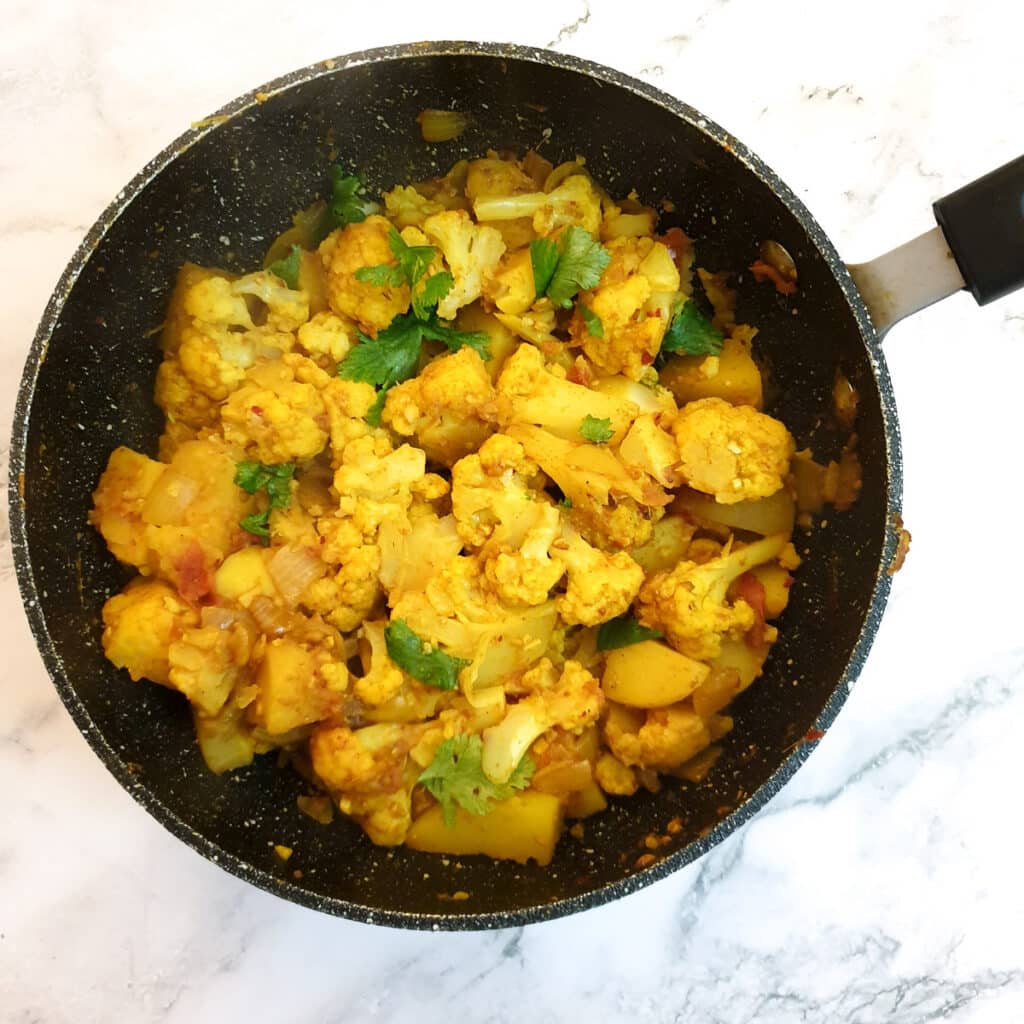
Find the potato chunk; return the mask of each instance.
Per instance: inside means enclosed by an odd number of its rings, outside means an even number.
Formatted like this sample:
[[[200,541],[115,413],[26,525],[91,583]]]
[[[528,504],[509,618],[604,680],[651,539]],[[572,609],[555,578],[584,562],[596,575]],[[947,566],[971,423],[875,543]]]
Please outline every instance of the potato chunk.
[[[686,698],[707,678],[710,670],[707,665],[677,652],[665,644],[652,640],[649,640],[611,651],[607,657],[602,687],[606,697],[619,703],[638,708],[652,708],[668,706]]]

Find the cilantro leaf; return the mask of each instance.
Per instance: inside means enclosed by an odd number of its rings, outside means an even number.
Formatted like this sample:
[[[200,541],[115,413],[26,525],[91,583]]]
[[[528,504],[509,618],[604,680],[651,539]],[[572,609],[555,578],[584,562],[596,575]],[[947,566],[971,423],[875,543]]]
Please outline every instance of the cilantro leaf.
[[[402,620],[394,620],[385,628],[385,638],[388,655],[395,664],[419,681],[443,690],[455,690],[458,684],[458,673],[471,662],[454,657],[437,648],[427,652],[421,638]]]
[[[664,337],[661,348],[661,352],[672,352],[690,355],[718,355],[721,351],[724,337],[701,312],[692,300],[684,300],[683,304],[677,308]]]
[[[386,286],[399,287],[404,283],[404,276],[400,267],[389,264],[380,264],[358,268],[353,275],[358,281],[380,287]]]
[[[269,523],[269,508],[259,513],[251,513],[242,518],[239,524],[244,530],[265,540],[269,540],[270,536]]]
[[[577,307],[586,326],[589,334],[594,338],[603,339],[604,335],[603,324],[599,316],[595,313],[583,303],[579,303]]]
[[[489,337],[486,331],[464,332],[446,325],[437,318],[436,313],[432,313],[427,321],[421,322],[423,338],[427,340],[441,341],[453,352],[464,346],[472,348],[485,361],[490,358]]]
[[[559,506],[570,510],[574,507],[571,498],[564,496],[558,503]]]
[[[584,229],[574,225],[566,229],[559,238],[557,264],[545,292],[555,305],[567,308],[571,307],[573,297],[578,291],[596,287],[611,258],[610,253]]]
[[[365,417],[366,422],[372,427],[376,427],[380,426],[381,418],[389,387],[382,387],[378,393],[375,400],[368,411]]]
[[[435,246],[409,246],[402,238],[397,229],[391,228],[388,237],[389,246],[397,261],[406,283],[412,288],[427,271],[437,252]]]
[[[265,486],[271,508],[286,508],[290,505],[291,497],[290,483],[293,477],[295,466],[289,463],[263,467],[269,474]]]
[[[365,190],[362,182],[356,175],[346,175],[342,167],[336,164],[330,167],[331,187],[331,195],[328,205],[328,211],[335,227],[365,221],[367,214],[364,201],[361,197]]]
[[[268,475],[266,468],[259,462],[244,461],[236,464],[236,473],[234,479],[235,484],[250,494],[254,494],[265,486]]]
[[[359,342],[339,365],[338,372],[343,379],[366,382],[378,387],[388,387],[408,379],[414,375],[419,359],[422,342],[428,340],[440,341],[454,352],[464,345],[471,347],[485,360],[490,357],[488,344],[489,338],[486,332],[463,332],[444,324],[432,311],[424,321],[410,312],[395,317],[386,329],[373,339],[359,332]]]
[[[495,784],[484,774],[482,767],[482,739],[477,735],[460,734],[445,741],[439,746],[431,763],[417,779],[440,803],[445,824],[450,827],[455,823],[456,806],[474,815],[486,815],[492,810],[494,802],[510,798],[517,791],[527,787],[534,771],[534,763],[528,755],[524,755],[507,783]]]
[[[292,290],[298,290],[299,286],[298,280],[301,258],[301,247],[297,244],[293,244],[288,255],[271,263],[267,269],[282,280]]]
[[[424,320],[428,319],[440,300],[444,298],[454,285],[453,275],[445,271],[429,276],[423,284],[422,288],[413,290],[412,299],[412,308],[417,317]]]
[[[597,418],[588,414],[582,421],[578,429],[579,434],[587,441],[596,444],[603,444],[610,440],[614,433],[610,418]]]
[[[422,337],[421,324],[409,313],[394,318],[386,329],[379,332],[375,340],[358,331],[359,344],[353,347],[339,366],[339,374],[343,379],[366,382],[378,387],[388,387],[412,377],[417,364]]]
[[[612,650],[632,645],[647,640],[662,638],[664,634],[657,630],[642,627],[631,614],[626,613],[602,624],[599,628],[597,638],[597,650],[602,651]]]
[[[535,291],[537,298],[545,295],[558,263],[559,256],[557,243],[550,238],[533,239],[530,243],[530,254],[535,286]]]

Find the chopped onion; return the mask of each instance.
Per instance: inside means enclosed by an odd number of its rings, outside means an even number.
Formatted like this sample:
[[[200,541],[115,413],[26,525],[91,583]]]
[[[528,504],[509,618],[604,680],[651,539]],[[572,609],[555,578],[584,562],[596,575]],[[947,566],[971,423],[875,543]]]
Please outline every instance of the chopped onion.
[[[201,625],[205,627],[212,626],[220,630],[228,629],[237,622],[243,613],[237,609],[232,609],[216,606],[206,606],[201,609],[200,617]]]
[[[306,547],[288,545],[277,550],[269,562],[268,571],[274,583],[287,605],[293,608],[298,604],[308,587],[325,573],[326,567],[317,554]]]
[[[469,117],[461,112],[430,109],[425,109],[415,118],[419,124],[424,141],[432,143],[450,141],[456,139],[465,130],[469,123]]]
[[[293,617],[292,613],[276,604],[272,599],[263,595],[258,595],[251,600],[249,610],[260,629],[266,635],[278,637],[284,635],[292,625]]]

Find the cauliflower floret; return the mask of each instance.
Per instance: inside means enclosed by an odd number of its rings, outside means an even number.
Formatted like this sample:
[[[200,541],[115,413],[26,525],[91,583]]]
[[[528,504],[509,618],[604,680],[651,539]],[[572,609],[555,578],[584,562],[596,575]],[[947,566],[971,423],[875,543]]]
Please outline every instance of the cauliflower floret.
[[[473,200],[473,210],[478,221],[504,221],[531,216],[534,230],[538,235],[550,235],[562,228],[575,225],[596,236],[600,228],[602,217],[600,196],[585,173],[566,177],[553,191],[510,195],[482,195]]]
[[[537,473],[537,465],[525,456],[523,446],[504,434],[494,434],[484,442],[477,453],[460,459],[452,468],[452,506],[459,534],[467,545],[478,547],[485,543],[500,523],[505,528],[501,540],[513,546],[521,542],[521,535],[516,539],[510,531],[528,514],[538,494],[530,486]]]
[[[382,418],[397,434],[414,437],[430,459],[450,466],[461,457],[476,450],[493,431],[496,418],[496,395],[484,362],[474,350],[466,346],[455,352],[432,361],[415,377],[392,388],[388,393]]]
[[[711,660],[719,655],[723,637],[737,637],[755,625],[755,613],[746,601],[738,600],[732,605],[727,604],[727,592],[732,582],[751,569],[777,558],[788,541],[788,534],[775,534],[719,555],[701,564],[688,559],[681,561],[671,571],[657,573],[641,588],[637,604],[637,618],[643,626],[662,630],[674,648],[686,655],[699,660]]]
[[[423,222],[423,230],[429,240],[439,246],[454,278],[453,286],[437,305],[438,316],[452,320],[459,308],[477,300],[482,293],[484,282],[497,266],[505,250],[505,244],[499,232],[493,228],[475,224],[468,214],[461,210],[452,210],[432,215]]]
[[[334,475],[334,485],[339,495],[339,513],[351,519],[366,537],[373,536],[382,521],[389,516],[401,516],[407,513],[412,500],[412,486],[425,477],[425,456],[423,450],[404,444],[393,451],[387,437],[378,435],[360,438],[347,444],[342,455],[342,461]]]
[[[247,372],[245,383],[229,397],[222,409],[221,415],[225,440],[245,449],[247,456],[269,465],[313,458],[325,448],[328,439],[326,406],[315,385],[300,380],[298,370],[309,361],[299,355],[259,364]]]
[[[604,726],[604,736],[613,755],[625,766],[665,771],[679,766],[707,747],[712,740],[705,721],[686,702],[647,711],[643,723],[635,731],[630,727],[634,724],[633,715],[608,714]]]
[[[217,424],[219,412],[217,402],[195,387],[176,358],[165,358],[157,370],[154,399],[166,415],[168,432],[173,425],[183,425],[194,430],[212,427]]]
[[[681,473],[691,488],[713,495],[719,503],[728,504],[770,496],[782,487],[795,446],[792,436],[781,422],[748,406],[735,406],[714,396],[689,403],[678,413],[672,428],[679,448]]]
[[[497,783],[507,782],[531,744],[547,730],[556,727],[570,731],[578,731],[598,720],[604,703],[604,698],[598,681],[576,661],[565,661],[560,677],[555,682],[551,663],[543,658],[538,665],[525,674],[523,684],[530,694],[510,707],[501,723],[483,731],[482,768],[488,778]]]
[[[590,546],[574,529],[568,528],[563,531],[562,539],[555,544],[555,556],[566,565],[568,576],[568,583],[565,595],[556,600],[559,613],[566,623],[594,626],[624,613],[637,595],[644,580],[644,570],[624,551],[609,553]]]
[[[604,336],[598,339],[590,334],[584,320],[577,312],[570,324],[571,335],[582,344],[585,354],[603,372],[609,374],[621,373],[634,380],[641,378],[659,352],[680,287],[679,275],[668,249],[662,243],[646,238],[617,238],[606,246],[612,257],[596,289],[581,294],[580,301],[600,317]]]
[[[365,674],[354,682],[354,694],[366,704],[374,706],[383,704],[395,697],[403,687],[404,679],[402,671],[393,663],[388,655],[385,636],[385,622],[364,622],[361,632],[363,641],[362,652]]]
[[[604,792],[614,795],[630,796],[637,792],[639,783],[634,770],[626,766],[611,754],[605,753],[600,756],[594,767],[594,779]]]
[[[305,592],[301,603],[310,610],[320,614],[340,631],[347,631],[357,628],[373,608],[381,594],[378,576],[381,562],[379,549],[372,536],[367,540],[359,527],[349,518],[325,515],[317,519],[316,528],[320,538],[319,553],[329,570],[326,576],[312,583]]]
[[[565,572],[565,566],[559,551],[559,558],[551,558],[550,550],[560,533],[560,516],[555,506],[536,502],[532,525],[526,531],[520,543],[514,546],[499,545],[495,551],[490,543],[485,553],[485,574],[498,596],[509,605],[539,605],[547,601],[549,593]]]
[[[165,685],[170,685],[170,670],[168,652],[171,643],[191,627],[198,626],[199,614],[168,585],[158,581],[136,581],[104,604],[102,615],[104,626],[102,642],[106,656],[117,668],[126,668],[134,681],[143,678]]]
[[[497,391],[502,403],[499,413],[503,425],[514,422],[539,425],[565,441],[580,441],[580,427],[587,416],[609,420],[613,432],[608,444],[620,442],[639,410],[632,402],[593,390],[580,384],[574,383],[549,371],[541,353],[534,346],[522,345],[507,360],[497,381]]]
[[[314,773],[334,795],[341,810],[356,819],[375,844],[392,846],[402,844],[411,821],[410,793],[416,779],[416,772],[407,770],[409,749],[420,739],[423,726],[392,723],[379,723],[356,730],[341,726],[322,726],[314,730],[310,739],[310,751]]]
[[[220,324],[211,324],[196,320],[193,324],[182,329],[178,360],[184,375],[196,390],[214,401],[222,401],[241,384],[247,371],[259,361],[277,359],[294,346],[294,337],[289,333],[277,333],[258,330],[232,331]]]
[[[386,215],[399,230],[412,226],[420,227],[426,218],[444,210],[445,206],[437,201],[429,199],[420,193],[413,187],[399,185],[390,191],[382,194]]]
[[[363,330],[374,335],[388,326],[394,317],[407,311],[411,301],[407,284],[382,286],[358,281],[354,275],[360,268],[396,262],[389,243],[389,233],[395,229],[385,217],[374,215],[359,223],[351,224],[334,232],[325,239],[319,250],[327,278],[327,294],[330,307],[337,315],[356,321]]]
[[[266,270],[245,275],[232,283],[230,287],[233,293],[242,297],[251,296],[264,305],[261,311],[265,314],[264,328],[274,332],[294,332],[309,320],[309,299],[304,291],[289,288],[275,275]]]
[[[362,382],[347,381],[337,377],[330,377],[320,393],[327,411],[330,437],[331,455],[335,469],[340,464],[345,447],[349,442],[369,435],[372,431],[365,418],[376,399],[376,392],[372,385]]]
[[[297,336],[299,344],[309,356],[322,356],[334,363],[342,361],[350,350],[354,340],[354,327],[352,323],[330,312],[323,311],[316,314],[306,323],[299,327]]]

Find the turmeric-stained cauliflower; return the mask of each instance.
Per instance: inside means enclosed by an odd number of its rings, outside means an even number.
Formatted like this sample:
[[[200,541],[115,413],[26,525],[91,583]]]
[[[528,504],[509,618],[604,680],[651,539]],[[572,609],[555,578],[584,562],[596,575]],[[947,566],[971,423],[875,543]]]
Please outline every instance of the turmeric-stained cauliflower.
[[[672,425],[680,456],[680,472],[690,487],[715,496],[717,501],[728,504],[769,496],[781,488],[795,447],[792,437],[781,422],[748,406],[734,406],[722,399],[713,397],[691,402],[680,411]]]
[[[328,440],[326,407],[316,386],[298,379],[303,357],[297,357],[261,363],[246,374],[244,385],[232,394],[222,408],[221,417],[226,440],[244,449],[255,460],[266,463],[282,463],[313,458],[322,451]]]
[[[374,334],[386,328],[393,318],[408,309],[410,300],[409,287],[404,283],[399,285],[387,284],[381,286],[356,280],[356,272],[362,268],[393,263],[394,258],[389,242],[389,235],[393,228],[390,222],[382,216],[373,215],[360,222],[335,231],[324,240],[319,249],[326,275],[328,301],[332,312],[356,322],[363,331]]]
[[[752,628],[755,622],[755,611],[746,600],[738,599],[731,603],[727,599],[730,585],[749,570],[777,558],[784,548],[787,538],[784,533],[767,537],[700,563],[683,559],[670,571],[657,573],[642,587],[637,604],[638,619],[644,626],[662,630],[672,645],[682,653],[697,659],[712,659],[719,655],[723,637],[735,637]]]
[[[580,342],[586,355],[602,373],[621,374],[638,381],[658,355],[680,287],[679,273],[666,246],[649,238],[617,238],[608,243],[607,248],[612,257],[596,289],[582,294],[581,301],[599,318],[601,325],[600,337],[593,335],[581,314],[575,317],[571,326],[573,337]]]
[[[262,270],[243,275],[185,263],[177,276],[162,328],[155,397],[166,418],[155,457],[116,446],[95,489],[90,519],[114,556],[138,576],[104,605],[102,646],[112,665],[172,689],[190,706],[200,752],[211,772],[226,773],[274,751],[322,794],[300,798],[300,807],[328,826],[331,804],[360,825],[372,842],[464,858],[479,854],[547,865],[566,819],[584,819],[644,789],[704,779],[731,724],[728,702],[760,677],[791,600],[796,496],[786,489],[794,443],[782,422],[765,414],[752,325],[737,325],[728,272],[698,272],[723,337],[720,353],[695,355],[695,308],[673,330],[673,353],[661,353],[673,311],[691,296],[695,246],[678,227],[659,228],[657,210],[635,193],[613,198],[589,176],[583,157],[489,152],[426,181],[397,183],[375,203],[357,177],[333,167],[330,195],[299,212],[267,252]]]
[[[634,732],[628,727],[634,723],[617,714],[610,714],[604,724],[604,736],[612,753],[622,765],[657,770],[667,770],[677,767],[694,756],[710,744],[711,738],[705,721],[684,703],[648,710],[639,727]],[[616,773],[607,770],[606,780],[613,785],[620,784]]]
[[[469,214],[461,210],[452,210],[432,215],[423,222],[423,232],[431,242],[439,247],[454,279],[452,287],[440,301],[437,308],[440,316],[447,319],[453,318],[459,309],[480,297],[486,280],[495,269],[505,250],[505,244],[499,232],[492,228],[475,224]]]
[[[557,557],[565,564],[568,572],[568,585],[565,593],[557,602],[559,614],[566,623],[594,626],[623,614],[630,607],[644,580],[644,571],[625,551],[605,552],[589,544],[572,528],[565,530],[556,550]]]
[[[382,420],[398,434],[414,438],[430,459],[450,466],[461,457],[475,451],[493,431],[497,416],[496,395],[483,361],[473,349],[467,346],[454,353],[441,357],[427,365],[419,375],[391,389],[386,400]]]

